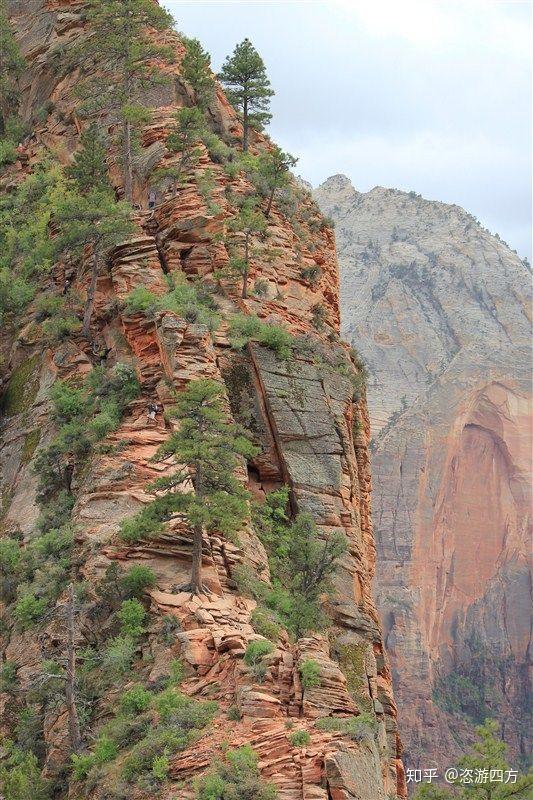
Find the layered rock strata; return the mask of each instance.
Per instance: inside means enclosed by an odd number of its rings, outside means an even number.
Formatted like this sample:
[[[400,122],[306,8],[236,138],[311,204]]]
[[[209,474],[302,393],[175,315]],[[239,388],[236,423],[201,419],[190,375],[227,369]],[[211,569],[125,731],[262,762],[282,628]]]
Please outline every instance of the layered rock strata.
[[[274,204],[265,237],[254,240],[250,281],[262,280],[262,292],[242,301],[238,286],[213,276],[229,259],[219,236],[233,212],[232,196],[252,190],[242,173],[231,180],[204,149],[197,171],[210,170],[215,184],[209,202],[199,193],[194,173],[176,195],[163,193],[154,212],[136,212],[137,234],[114,250],[97,286],[91,336],[108,348],[107,367],[120,362],[134,366],[142,387],[142,397],[130,404],[121,425],[84,469],[72,477],[76,500],[73,514],[80,581],[93,588],[110,565],[148,564],[156,574],[157,586],[150,593],[150,632],[137,654],[135,670],[153,684],[176,656],[187,669],[182,691],[193,697],[218,700],[220,710],[213,724],[194,746],[171,757],[164,797],[193,798],[192,781],[221,754],[223,745],[251,744],[259,755],[261,774],[277,786],[279,800],[380,800],[405,793],[390,674],[371,588],[376,561],[370,513],[371,482],[367,446],[369,426],[364,396],[353,394],[357,369],[339,338],[338,278],[333,232],[326,225],[309,195],[295,189],[298,202],[289,216]],[[225,385],[229,413],[250,427],[261,452],[239,475],[258,498],[284,483],[290,487],[292,512],[310,511],[324,537],[337,530],[344,533],[349,544],[326,602],[333,620],[329,632],[291,642],[283,631],[269,659],[264,683],[257,683],[242,661],[247,644],[258,638],[250,621],[255,602],[238,593],[235,568],[244,564],[269,581],[266,553],[251,524],[239,534],[238,545],[216,535],[204,536],[203,574],[211,594],[193,598],[175,588],[186,579],[191,567],[191,533],[177,515],[158,538],[128,546],[117,537],[119,523],[153,499],[146,485],[172,468],[151,458],[172,431],[160,415],[155,426],[146,416],[146,405],[156,399],[166,409],[191,380],[209,377]],[[54,381],[82,377],[95,366],[88,343],[76,336],[52,348],[44,346],[39,322],[31,307],[26,317],[3,332],[5,396],[18,392],[17,404],[5,404],[0,431],[0,457],[2,465],[3,531],[30,540],[38,512],[32,468],[35,455],[54,436],[48,392]],[[68,164],[84,124],[76,115],[76,72],[58,77],[52,55],[83,35],[79,13],[84,3],[34,0],[28,4],[11,3],[12,20],[30,68],[24,81],[22,110],[27,115],[50,99],[50,114],[27,141],[7,180],[20,181],[47,148]],[[292,359],[280,362],[268,349],[252,344],[240,353],[230,347],[225,321],[216,332],[166,311],[150,316],[127,313],[123,302],[130,290],[141,286],[163,295],[173,274],[210,285],[222,318],[238,311],[287,327],[296,338]],[[167,68],[171,79],[150,102],[154,116],[143,132],[135,185],[136,202],[142,207],[148,194],[150,168],[171,158],[164,147],[175,110],[191,103],[191,89],[180,76],[179,63],[184,50],[176,34],[152,34],[175,49],[176,63]],[[45,625],[38,638],[9,624],[2,636],[5,658],[16,663],[21,698],[29,688],[40,663],[40,647],[50,645],[57,633]],[[47,775],[57,773],[68,754],[65,708],[46,707],[44,733]],[[351,716],[365,710],[375,715],[377,734],[358,740],[314,728],[318,716]],[[240,133],[240,125],[220,89],[208,112],[213,128],[226,138]],[[95,601],[79,626],[89,638],[107,626],[101,603]],[[298,667],[304,658],[313,658],[320,666],[320,685],[303,690]],[[112,692],[98,700],[98,725],[113,715],[117,699]],[[288,723],[311,734],[310,745],[299,749],[290,743]],[[61,263],[41,289],[58,292],[64,279]],[[104,779],[89,792],[96,799],[110,796]],[[305,267],[316,267],[320,278],[312,285],[301,276]],[[3,695],[5,733],[13,723],[7,695]],[[30,453],[24,444],[35,429],[40,433],[37,449]],[[121,193],[120,174],[111,157],[111,172],[118,197]],[[322,307],[320,331],[310,323],[317,303]],[[83,296],[89,279],[81,275],[73,288]],[[161,644],[161,626],[173,631],[170,644]],[[236,707],[240,721],[228,723],[229,707]],[[268,145],[257,135],[252,146],[259,149]]]
[[[425,200],[418,195],[378,187],[360,194],[343,175],[327,180],[314,194],[322,209],[335,220],[341,277],[342,331],[356,344],[369,368],[369,408],[373,435],[374,521],[379,560],[377,600],[392,661],[396,692],[402,715],[407,762],[422,767],[435,763],[445,767],[466,746],[475,723],[487,716],[496,717],[516,762],[531,753],[530,697],[531,587],[531,373],[530,272],[513,251],[459,207]]]

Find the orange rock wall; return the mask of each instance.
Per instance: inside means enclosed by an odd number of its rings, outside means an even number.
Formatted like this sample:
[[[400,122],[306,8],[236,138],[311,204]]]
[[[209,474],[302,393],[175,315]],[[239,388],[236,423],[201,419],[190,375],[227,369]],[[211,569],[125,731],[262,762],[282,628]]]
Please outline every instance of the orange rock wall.
[[[278,787],[280,800],[381,800],[405,792],[390,674],[371,589],[376,559],[370,514],[371,481],[367,447],[369,425],[364,398],[355,401],[350,375],[357,373],[339,336],[338,276],[333,236],[308,194],[302,193],[292,220],[275,207],[268,221],[267,237],[255,241],[250,279],[267,281],[266,297],[241,300],[236,285],[216,283],[212,274],[227,262],[228,254],[215,234],[223,232],[232,209],[227,188],[236,194],[251,189],[242,175],[231,182],[205,151],[198,169],[211,169],[216,183],[212,198],[219,208],[212,214],[195,187],[194,175],[177,196],[161,196],[154,214],[141,210],[136,216],[137,234],[114,251],[98,283],[91,335],[111,349],[107,364],[123,361],[134,364],[142,386],[142,398],[131,404],[119,429],[108,437],[110,452],[94,456],[89,469],[73,477],[77,498],[73,516],[81,558],[80,575],[92,587],[110,563],[148,563],[158,576],[149,601],[154,632],[168,614],[180,623],[172,645],[164,646],[150,633],[141,657],[151,659],[150,679],[156,678],[173,657],[182,657],[188,670],[184,690],[192,696],[219,700],[221,712],[212,727],[194,748],[172,757],[168,797],[178,780],[184,800],[192,796],[191,779],[211,764],[223,741],[252,744],[260,756],[260,771]],[[336,575],[336,592],[327,600],[333,623],[328,636],[309,637],[292,644],[283,634],[270,658],[265,683],[257,684],[241,660],[248,642],[258,637],[249,621],[255,602],[239,595],[233,574],[237,565],[247,564],[268,580],[267,556],[251,526],[241,533],[238,545],[216,536],[205,537],[203,571],[211,595],[192,599],[176,590],[191,568],[191,536],[177,517],[158,539],[128,547],[117,538],[118,524],[152,499],[145,486],[168,468],[150,459],[171,431],[160,416],[155,427],[146,420],[146,406],[155,396],[165,407],[190,380],[208,377],[225,382],[229,407],[237,419],[247,405],[261,453],[240,477],[259,496],[282,483],[290,484],[293,509],[311,512],[324,537],[334,530],[345,532],[349,546]],[[26,114],[48,97],[55,103],[47,122],[38,126],[13,171],[13,180],[28,171],[46,147],[68,164],[82,125],[75,112],[75,73],[59,79],[50,64],[52,51],[82,36],[77,13],[83,3],[35,2],[14,8],[13,21],[30,66],[24,87],[23,108]],[[285,326],[306,341],[289,362],[278,362],[269,350],[253,345],[240,355],[230,348],[225,324],[214,334],[167,311],[152,318],[125,314],[120,303],[132,288],[144,286],[159,294],[166,290],[165,276],[170,272],[212,283],[221,315],[242,311]],[[8,334],[11,347],[5,364],[6,376],[32,353],[40,366],[37,395],[29,413],[42,425],[41,447],[54,435],[47,393],[52,381],[86,373],[94,362],[88,344],[77,338],[45,351],[31,309],[20,330]],[[34,481],[21,456],[28,414],[6,418],[0,426],[0,457],[5,467],[2,489],[9,497],[2,522],[4,530],[30,535],[36,514]],[[174,109],[190,102],[191,92],[179,76],[180,43],[177,37],[165,33],[164,40],[176,46],[177,64],[169,68],[175,81],[171,93],[163,92],[143,136],[142,163],[153,166],[166,156],[164,145]],[[375,712],[379,734],[361,742],[320,732],[312,726],[318,715],[358,713],[366,708]],[[5,644],[6,657],[17,662],[24,692],[37,668],[38,654],[30,636],[9,630]],[[47,770],[56,770],[67,751],[65,716],[62,710],[46,720]],[[221,91],[209,112],[215,128],[223,134],[240,128]],[[303,691],[297,665],[311,656],[321,665],[320,686]],[[286,721],[312,733],[309,747],[291,747]],[[300,277],[303,267],[319,265],[321,278],[312,288]],[[325,309],[324,328],[318,333],[311,322],[311,309],[319,302]],[[136,183],[136,201],[144,207],[150,182],[140,175]],[[61,286],[64,269],[59,264],[50,279],[43,278],[43,290]],[[97,716],[108,718],[117,698],[101,698]],[[228,725],[227,709],[236,704],[242,721]],[[89,278],[80,276],[74,288],[83,295]],[[91,797],[105,798],[106,784],[94,787]],[[42,639],[50,647],[54,633],[46,627]],[[119,195],[119,171],[111,169]],[[266,142],[258,137],[253,146],[264,147]]]

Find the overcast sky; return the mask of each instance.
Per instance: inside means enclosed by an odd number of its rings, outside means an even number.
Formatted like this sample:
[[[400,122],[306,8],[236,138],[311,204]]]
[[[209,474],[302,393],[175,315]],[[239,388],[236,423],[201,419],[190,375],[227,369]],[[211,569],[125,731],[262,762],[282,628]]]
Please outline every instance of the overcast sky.
[[[259,0],[166,0],[181,32],[199,38],[211,54],[215,71],[242,38],[248,36],[264,58],[275,94],[272,104],[273,118],[269,132],[279,144],[299,158],[298,173],[315,185],[336,173],[348,174],[357,190],[366,191],[377,185],[417,191],[427,198],[460,204],[493,232],[498,232],[519,255],[531,257],[531,42],[532,3],[527,0],[324,0]]]

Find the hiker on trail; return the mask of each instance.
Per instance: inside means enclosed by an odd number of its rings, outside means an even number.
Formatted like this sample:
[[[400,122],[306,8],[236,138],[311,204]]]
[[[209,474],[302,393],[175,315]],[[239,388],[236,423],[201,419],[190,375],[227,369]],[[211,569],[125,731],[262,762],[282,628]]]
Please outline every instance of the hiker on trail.
[[[156,204],[156,196],[157,198],[156,191],[152,190],[149,192],[148,199],[148,209],[154,209]]]
[[[147,423],[152,421],[156,422],[156,414],[162,409],[159,405],[154,403],[150,403],[147,407]]]

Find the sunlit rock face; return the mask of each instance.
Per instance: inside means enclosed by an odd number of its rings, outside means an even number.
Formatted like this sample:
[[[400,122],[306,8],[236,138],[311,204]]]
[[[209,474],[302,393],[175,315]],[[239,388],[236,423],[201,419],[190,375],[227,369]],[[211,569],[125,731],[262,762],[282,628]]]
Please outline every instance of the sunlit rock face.
[[[425,766],[450,760],[471,736],[473,724],[488,715],[497,718],[515,761],[530,752],[528,713],[528,651],[531,627],[530,528],[531,445],[530,272],[514,252],[461,208],[425,200],[418,195],[377,187],[367,193],[358,193],[345,176],[332,177],[316,190],[314,197],[335,222],[341,277],[342,330],[355,343],[369,367],[368,402],[373,438],[373,516],[378,552],[377,595],[401,713],[407,762]]]

